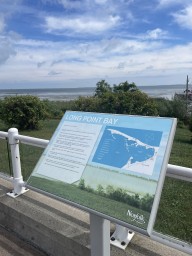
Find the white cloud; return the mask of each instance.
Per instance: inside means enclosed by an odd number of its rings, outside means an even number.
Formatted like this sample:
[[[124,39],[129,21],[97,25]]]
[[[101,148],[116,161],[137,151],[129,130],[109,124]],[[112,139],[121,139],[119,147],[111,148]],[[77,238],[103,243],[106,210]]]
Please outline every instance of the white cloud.
[[[6,23],[7,19],[10,18],[13,13],[17,8],[17,4],[21,2],[21,0],[0,0],[0,6],[1,4],[0,13],[0,65],[4,64],[5,63],[9,60],[9,58],[13,57],[16,55],[16,51],[14,47],[14,43],[19,39],[21,38],[20,35],[12,31],[7,30],[4,28],[7,28]]]
[[[45,25],[47,32],[57,33],[61,33],[67,31],[69,31],[79,33],[91,33],[89,34],[103,32],[116,26],[120,19],[118,16],[111,16],[107,17],[104,19],[97,19],[90,17],[62,18],[61,18],[49,16],[45,18],[46,25]]]
[[[20,38],[21,38],[18,34],[11,31],[12,32],[5,33],[4,31],[0,31],[0,65],[4,64],[10,58],[16,55],[16,51],[14,45],[16,41]],[[1,27],[1,22],[0,24],[0,29]]]
[[[191,56],[192,48],[192,44],[167,48],[163,45],[152,40],[147,41],[120,39],[113,39],[109,40],[103,40],[95,42],[85,43],[60,42],[25,40],[23,39],[17,42],[17,55],[12,55],[11,61],[8,61],[5,65],[1,66],[1,76],[0,81],[10,81],[10,79],[15,81],[48,82],[53,82],[57,83],[78,77],[78,79],[82,79],[103,78],[107,77],[116,79],[118,77],[125,77],[129,80],[129,77],[154,76],[164,77],[170,74],[181,74],[192,68]]]
[[[173,14],[172,14],[174,18],[175,22],[179,24],[179,26],[189,29],[192,29],[192,5],[189,6],[184,9]]]
[[[166,32],[168,31],[165,31],[159,28],[157,28],[153,30],[148,30],[147,33],[146,38],[149,39],[156,39],[154,40],[158,39],[162,39],[166,37],[168,33]]]
[[[148,16],[147,11],[151,11],[152,5],[145,0],[141,6],[136,5],[137,1],[129,0],[42,0],[46,5],[41,13],[36,9],[36,5],[32,6],[18,0],[0,0],[4,7],[5,12],[8,16],[3,13],[1,4],[0,13],[0,67],[1,71],[0,82],[5,81],[11,81],[26,82],[26,88],[28,85],[28,81],[34,84],[42,83],[47,84],[50,82],[57,85],[59,81],[63,86],[63,82],[74,78],[83,79],[98,79],[109,77],[112,81],[119,77],[124,77],[126,81],[130,77],[152,77],[157,84],[160,83],[154,77],[165,77],[171,74],[182,77],[187,71],[192,69],[191,53],[192,51],[192,44],[186,44],[175,46],[173,44],[177,44],[182,41],[166,41],[170,38],[170,34],[174,37],[180,36],[173,31],[169,32],[161,29],[161,22],[158,16],[153,21],[153,15]],[[162,8],[173,7],[179,11],[173,14],[172,18],[181,26],[187,28],[192,28],[192,8],[189,4],[192,0],[156,0]],[[24,16],[30,13],[33,18],[38,17],[31,22],[34,34],[29,30],[22,38],[16,33],[9,31],[8,22],[6,27],[7,16],[11,22],[11,16],[18,12]],[[50,36],[50,42],[47,35],[38,33],[38,29],[42,29],[42,19],[44,19],[44,31],[52,34],[63,35],[55,37]],[[146,26],[143,26],[144,20],[148,22],[147,26],[149,30],[145,31]],[[163,10],[167,18],[171,18],[167,12],[167,10]],[[41,38],[42,40],[37,40],[27,39],[30,38]],[[51,37],[58,41],[51,41]],[[167,26],[167,30],[173,27]],[[78,39],[82,34],[82,40]],[[15,3],[12,8],[11,2]],[[57,17],[57,13],[59,7],[59,14]],[[169,12],[174,9],[169,8]],[[63,17],[60,16],[63,11]],[[169,25],[172,25],[168,19]]]
[[[13,46],[10,41],[6,38],[4,38],[0,37],[0,65],[4,64],[10,57],[15,55],[16,53],[16,52],[13,48]]]

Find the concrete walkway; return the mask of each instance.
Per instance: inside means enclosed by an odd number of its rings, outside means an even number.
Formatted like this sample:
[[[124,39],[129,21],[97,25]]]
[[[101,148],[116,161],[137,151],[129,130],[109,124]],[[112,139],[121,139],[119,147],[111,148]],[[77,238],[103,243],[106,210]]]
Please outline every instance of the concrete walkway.
[[[21,239],[14,233],[10,231],[8,231],[1,226],[0,227],[0,256],[46,256],[48,255],[44,253],[31,245],[25,241]]]

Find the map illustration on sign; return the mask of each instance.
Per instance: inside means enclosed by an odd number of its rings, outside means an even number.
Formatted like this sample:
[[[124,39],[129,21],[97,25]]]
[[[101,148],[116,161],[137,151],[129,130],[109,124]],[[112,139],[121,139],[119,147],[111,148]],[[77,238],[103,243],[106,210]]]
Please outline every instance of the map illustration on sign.
[[[96,152],[94,157],[92,161],[102,164],[119,168],[125,170],[131,170],[137,172],[145,173],[149,175],[153,172],[154,165],[161,140],[162,132],[154,131],[138,130],[126,128],[118,127],[113,127],[107,126],[104,131],[103,135]]]
[[[176,124],[175,118],[166,118],[131,116],[67,111],[64,116],[27,182],[28,186],[35,188],[58,197],[64,201],[72,204],[88,211],[104,215],[111,220],[115,220],[118,223],[123,223],[134,230],[134,227],[147,231],[150,223],[154,222],[156,208],[159,200],[167,165]]]

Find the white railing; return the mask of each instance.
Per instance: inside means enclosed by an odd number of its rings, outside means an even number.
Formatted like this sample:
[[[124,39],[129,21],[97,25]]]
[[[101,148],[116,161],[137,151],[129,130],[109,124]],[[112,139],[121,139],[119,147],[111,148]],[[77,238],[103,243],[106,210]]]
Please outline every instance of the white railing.
[[[19,195],[23,194],[26,190],[22,175],[21,168],[20,160],[19,143],[30,145],[42,148],[46,148],[50,140],[46,140],[27,136],[19,135],[17,128],[12,128],[7,132],[0,132],[0,139],[8,139],[11,151],[11,155],[13,172],[13,177],[9,179],[11,179],[13,183],[13,192],[9,193],[12,197],[16,197]],[[171,237],[161,234],[157,232],[153,231],[151,238],[154,240],[174,248],[189,254],[192,255],[192,245]],[[192,168],[188,168],[174,165],[168,164],[167,169],[166,176],[186,181],[192,182]],[[0,174],[1,178],[6,176]]]
[[[10,132],[1,132],[0,130],[0,139],[4,139],[9,138],[9,142],[12,136],[12,129],[14,129],[14,133],[13,138],[18,144],[18,141],[24,144],[25,144],[42,148],[46,148],[49,142],[49,140],[41,139],[38,138],[21,135],[19,135],[17,129],[13,128],[12,128],[8,131]],[[175,165],[168,164],[167,169],[166,176],[178,179],[192,182],[192,170],[191,168],[183,167]]]

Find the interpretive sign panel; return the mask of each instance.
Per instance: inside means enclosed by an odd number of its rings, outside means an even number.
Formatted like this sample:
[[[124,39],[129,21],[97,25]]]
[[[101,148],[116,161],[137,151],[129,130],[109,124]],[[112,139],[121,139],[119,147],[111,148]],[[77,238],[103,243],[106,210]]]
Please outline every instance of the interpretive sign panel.
[[[174,134],[176,125],[176,119],[172,118],[166,118],[135,116],[92,113],[78,112],[67,111],[61,121],[47,147],[41,157],[27,183],[27,185],[59,197],[61,199],[81,208],[105,217],[127,227],[142,229],[142,231],[150,233],[154,222],[166,170]]]

